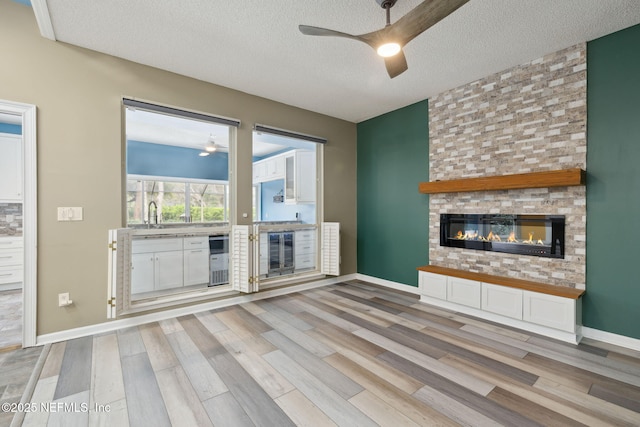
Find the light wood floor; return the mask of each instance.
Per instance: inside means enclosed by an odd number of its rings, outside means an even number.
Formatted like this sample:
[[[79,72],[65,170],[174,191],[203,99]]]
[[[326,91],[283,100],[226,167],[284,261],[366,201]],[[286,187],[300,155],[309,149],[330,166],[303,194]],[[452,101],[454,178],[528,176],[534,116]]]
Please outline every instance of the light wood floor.
[[[24,416],[24,425],[187,426],[279,426],[296,425],[323,426],[474,426],[587,425],[591,426],[640,425],[640,354],[594,342],[573,346],[421,304],[415,296],[359,282],[351,282],[117,331],[52,345],[30,402],[56,402],[57,412],[38,411]]]
[[[22,289],[12,290],[0,291],[0,350],[8,348],[17,347],[21,346],[22,340]]]

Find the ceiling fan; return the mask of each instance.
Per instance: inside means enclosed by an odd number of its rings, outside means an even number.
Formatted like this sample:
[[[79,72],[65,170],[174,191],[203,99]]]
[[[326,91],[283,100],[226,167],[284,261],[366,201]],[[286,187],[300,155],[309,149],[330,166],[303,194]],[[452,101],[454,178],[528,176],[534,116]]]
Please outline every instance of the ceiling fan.
[[[410,41],[469,1],[470,0],[425,0],[394,23],[390,24],[390,10],[395,4],[397,0],[375,0],[386,12],[386,26],[380,30],[360,35],[353,35],[333,30],[305,25],[299,25],[299,29],[304,35],[321,36],[333,36],[353,39],[366,43],[377,51],[379,55],[385,57],[385,65],[390,77],[394,78],[408,69],[406,59],[402,48]]]

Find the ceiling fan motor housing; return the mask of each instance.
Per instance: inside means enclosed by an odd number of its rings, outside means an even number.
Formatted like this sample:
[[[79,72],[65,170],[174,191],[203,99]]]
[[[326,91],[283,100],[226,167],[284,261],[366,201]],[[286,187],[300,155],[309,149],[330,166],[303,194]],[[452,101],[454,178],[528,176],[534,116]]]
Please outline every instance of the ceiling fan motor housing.
[[[376,0],[376,1],[381,7],[385,9],[389,9],[394,6],[397,0]]]

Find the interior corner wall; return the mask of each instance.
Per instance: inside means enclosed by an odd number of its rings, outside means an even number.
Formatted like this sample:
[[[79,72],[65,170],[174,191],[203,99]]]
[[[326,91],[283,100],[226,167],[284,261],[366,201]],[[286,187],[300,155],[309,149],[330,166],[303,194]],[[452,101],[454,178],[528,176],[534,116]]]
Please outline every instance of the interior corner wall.
[[[428,196],[418,193],[418,182],[427,181],[429,176],[428,155],[428,99],[360,123],[357,128],[357,172],[358,190],[357,207],[357,269],[359,273],[417,287],[417,267],[428,263]]]
[[[639,251],[640,229],[633,225],[640,214],[640,118],[640,57],[637,52],[640,41],[640,24],[587,43],[587,104],[588,108],[587,127],[588,140],[587,159],[587,246],[586,292],[583,303],[583,324],[588,327],[634,338],[640,339],[640,324],[638,317],[640,294],[640,281],[637,267]]]

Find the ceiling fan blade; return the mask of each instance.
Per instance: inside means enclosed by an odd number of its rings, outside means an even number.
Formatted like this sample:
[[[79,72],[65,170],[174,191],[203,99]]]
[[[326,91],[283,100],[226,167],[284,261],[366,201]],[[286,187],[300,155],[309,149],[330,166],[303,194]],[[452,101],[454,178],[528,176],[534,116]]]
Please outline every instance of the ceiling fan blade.
[[[358,36],[353,35],[337,31],[324,28],[317,27],[304,25],[299,25],[299,29],[301,33],[305,35],[318,36],[331,36],[338,37],[349,38],[360,41],[364,41]]]
[[[449,15],[469,1],[470,0],[425,0],[397,21],[388,27],[386,36],[394,38],[403,46],[411,40]]]
[[[385,65],[390,78],[393,78],[399,75],[408,69],[408,67],[404,53],[401,49],[400,52],[394,56],[385,58]]]

